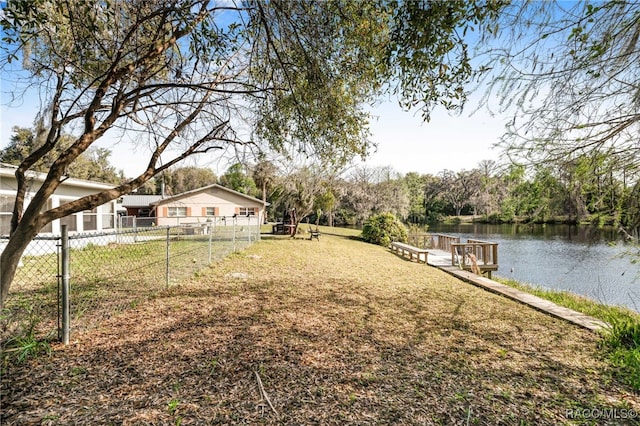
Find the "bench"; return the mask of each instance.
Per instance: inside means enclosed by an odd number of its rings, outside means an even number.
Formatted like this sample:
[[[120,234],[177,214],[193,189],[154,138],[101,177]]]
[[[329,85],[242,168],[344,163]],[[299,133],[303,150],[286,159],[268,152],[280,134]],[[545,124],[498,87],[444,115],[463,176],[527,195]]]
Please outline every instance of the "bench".
[[[427,262],[428,253],[427,249],[424,249],[400,242],[392,242],[390,245],[390,249],[397,254],[404,256],[408,256],[410,260],[416,259],[419,263],[420,262],[424,261],[425,265]]]
[[[309,240],[313,240],[313,238],[315,238],[319,241],[320,232],[319,229],[313,230],[310,227],[309,230],[310,235]]]

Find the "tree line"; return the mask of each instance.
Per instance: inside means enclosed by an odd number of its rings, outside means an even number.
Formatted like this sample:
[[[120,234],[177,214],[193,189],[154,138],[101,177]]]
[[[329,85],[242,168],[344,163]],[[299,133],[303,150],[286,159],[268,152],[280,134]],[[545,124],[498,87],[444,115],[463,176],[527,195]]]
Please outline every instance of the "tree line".
[[[387,167],[372,168],[364,166],[356,167],[334,178],[322,180],[314,185],[320,188],[314,200],[316,204],[306,210],[321,223],[341,225],[361,225],[373,214],[390,213],[407,223],[420,225],[441,221],[450,216],[473,215],[476,219],[494,223],[531,222],[540,223],[590,223],[596,225],[608,224],[620,227],[631,235],[637,236],[640,230],[640,184],[638,167],[617,172],[608,167],[606,158],[595,159],[583,157],[561,169],[550,165],[525,166],[512,164],[503,166],[493,161],[482,161],[475,169],[457,171],[443,170],[436,174],[421,174],[413,172],[402,175]],[[277,211],[287,198],[274,198],[272,208]],[[291,177],[279,177],[285,181]]]
[[[640,228],[640,167],[615,170],[605,156],[598,158],[582,157],[561,169],[550,165],[525,166],[512,164],[503,165],[491,160],[483,160],[472,170],[443,170],[435,174],[422,174],[415,172],[400,174],[390,167],[353,166],[332,171],[330,167],[314,165],[297,166],[289,169],[276,161],[263,160],[250,165],[234,164],[219,178],[208,168],[186,167],[170,170],[150,183],[141,193],[160,194],[161,188],[170,194],[177,194],[216,182],[237,191],[269,202],[268,217],[272,220],[281,219],[290,209],[296,209],[298,218],[313,223],[341,226],[360,226],[373,214],[391,213],[406,223],[420,225],[441,221],[452,216],[473,215],[476,220],[497,223],[529,222],[538,223],[587,223],[600,226],[606,224],[620,227],[631,235],[637,235]]]
[[[252,164],[233,163],[219,178],[211,169],[200,167],[176,167],[167,169],[138,188],[137,194],[174,195],[216,183],[269,202],[268,214],[273,220],[283,217],[288,210],[295,209],[301,219],[324,224],[361,226],[372,214],[391,213],[406,223],[421,225],[440,221],[450,216],[473,215],[476,219],[493,223],[528,222],[544,223],[548,222],[606,224],[619,226],[631,235],[637,235],[640,228],[640,164],[623,167],[605,154],[578,157],[559,168],[557,164],[519,165],[512,163],[505,166],[491,160],[483,160],[472,170],[443,170],[436,174],[422,174],[411,172],[403,175],[388,167],[370,167],[332,168],[326,164],[322,166],[295,166],[288,162],[260,160]],[[103,148],[94,148],[86,152],[67,169],[67,176],[75,178],[100,181],[117,184],[126,180],[124,172],[109,163],[110,150]],[[0,162],[17,165],[38,146],[38,129],[14,127],[9,146],[0,151]],[[35,171],[47,172],[55,153],[42,158],[34,167]],[[62,140],[72,141],[72,136],[63,136]]]

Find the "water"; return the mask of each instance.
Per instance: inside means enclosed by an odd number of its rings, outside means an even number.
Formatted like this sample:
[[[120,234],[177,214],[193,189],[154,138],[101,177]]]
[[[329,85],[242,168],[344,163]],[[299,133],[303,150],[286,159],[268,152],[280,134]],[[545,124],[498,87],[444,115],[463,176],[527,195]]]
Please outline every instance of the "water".
[[[611,305],[621,305],[640,312],[640,262],[632,264],[632,257],[624,254],[633,250],[633,246],[624,243],[620,235],[612,227],[603,229],[565,225],[499,225],[477,224],[444,225],[438,224],[429,227],[429,232],[450,234],[462,237],[464,242],[468,237],[499,243],[498,263],[500,268],[494,275],[554,290],[563,290],[586,296],[599,302]]]

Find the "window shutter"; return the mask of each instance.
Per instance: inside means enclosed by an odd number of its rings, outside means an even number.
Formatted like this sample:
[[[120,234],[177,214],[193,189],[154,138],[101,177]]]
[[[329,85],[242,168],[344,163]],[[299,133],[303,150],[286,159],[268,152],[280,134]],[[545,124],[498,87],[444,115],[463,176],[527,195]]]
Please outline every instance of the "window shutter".
[[[201,210],[201,216],[206,217],[207,215],[207,209],[206,207],[202,207]]]
[[[167,217],[168,215],[168,209],[167,207],[163,207],[161,210],[161,216],[159,217]]]
[[[235,207],[235,214],[239,214],[240,213],[240,209],[239,207]]]
[[[191,217],[191,209],[192,211],[191,207],[187,207],[186,210],[186,215],[187,217]]]
[[[219,209],[218,207],[214,207],[214,214],[215,216],[219,216]]]

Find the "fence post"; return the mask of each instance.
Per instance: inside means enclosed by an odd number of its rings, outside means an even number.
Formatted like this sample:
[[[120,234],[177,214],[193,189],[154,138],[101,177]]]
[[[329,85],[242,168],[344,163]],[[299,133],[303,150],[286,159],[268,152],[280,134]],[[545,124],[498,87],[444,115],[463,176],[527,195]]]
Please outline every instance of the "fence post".
[[[169,266],[170,258],[170,227],[167,227],[166,242],[166,269],[165,273],[166,281],[166,289],[170,288],[169,287],[169,282],[170,264]]]
[[[62,287],[61,303],[62,305],[62,342],[65,346],[69,344],[70,326],[69,289],[69,280],[70,276],[69,272],[69,254],[68,231],[68,226],[64,224],[61,227],[61,265]]]
[[[232,239],[233,243],[233,252],[237,251],[236,250],[236,230],[237,218],[235,215],[233,218],[233,231],[232,235],[233,235]]]
[[[209,236],[208,255],[208,264],[211,264],[212,260],[212,244],[213,230],[212,226],[214,226],[212,224],[208,226]]]

